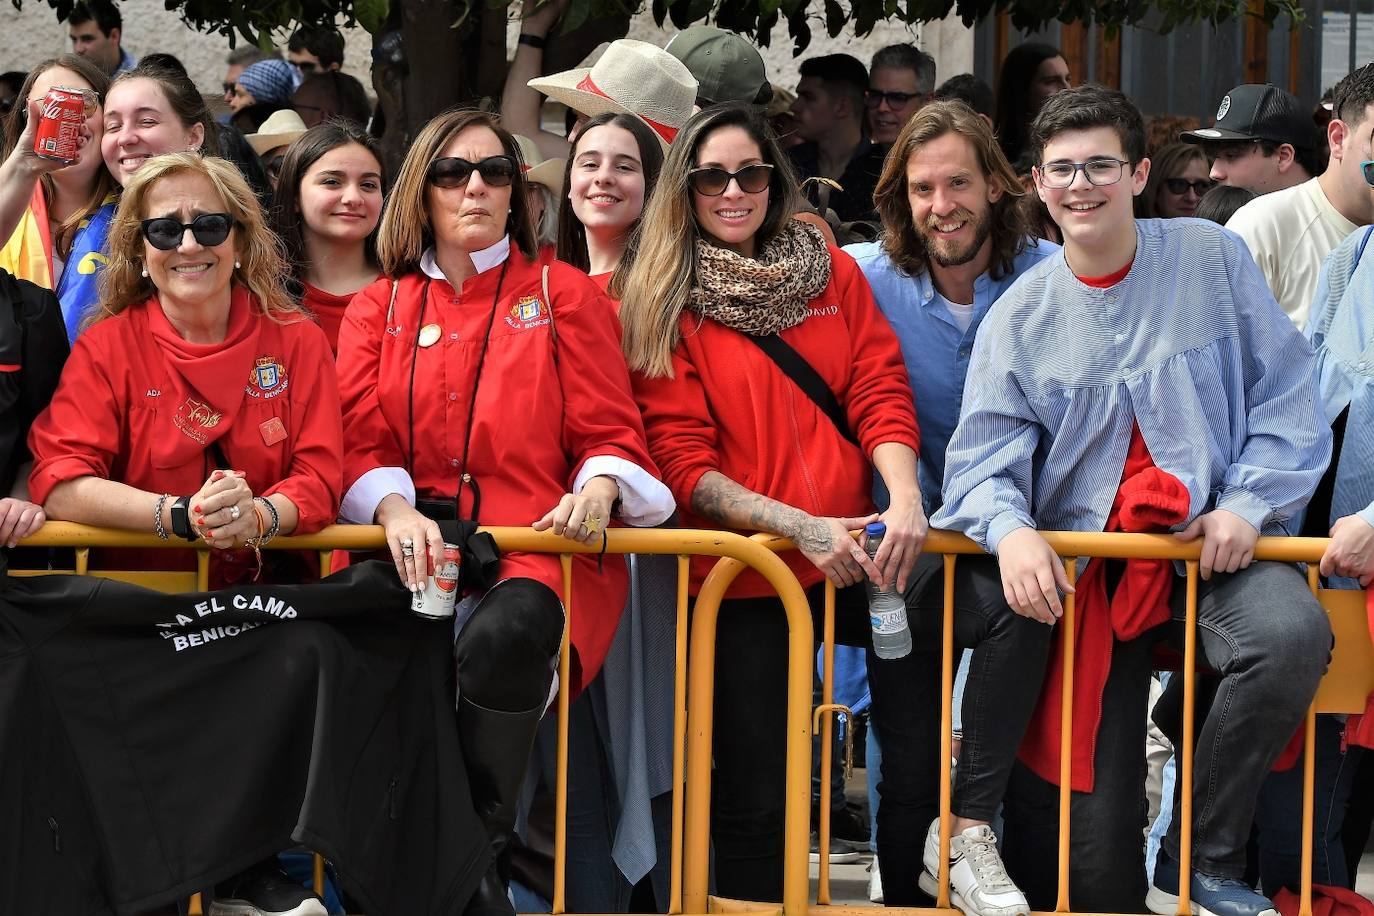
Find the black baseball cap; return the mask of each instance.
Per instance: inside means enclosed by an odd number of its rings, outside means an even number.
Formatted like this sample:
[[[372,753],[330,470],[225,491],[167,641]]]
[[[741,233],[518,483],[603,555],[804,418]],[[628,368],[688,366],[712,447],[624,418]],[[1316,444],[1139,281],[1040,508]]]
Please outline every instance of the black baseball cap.
[[[1232,89],[1221,101],[1213,127],[1181,132],[1180,141],[1195,143],[1262,140],[1308,149],[1320,144],[1310,110],[1305,110],[1296,96],[1276,86],[1265,84],[1243,84]]]

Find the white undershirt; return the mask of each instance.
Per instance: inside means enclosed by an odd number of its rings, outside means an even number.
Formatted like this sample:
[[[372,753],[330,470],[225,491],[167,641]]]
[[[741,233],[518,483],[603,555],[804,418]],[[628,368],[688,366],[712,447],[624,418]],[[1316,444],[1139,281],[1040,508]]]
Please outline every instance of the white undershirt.
[[[975,304],[961,304],[946,300],[946,305],[958,328],[963,332],[967,332],[973,321],[975,309]]]

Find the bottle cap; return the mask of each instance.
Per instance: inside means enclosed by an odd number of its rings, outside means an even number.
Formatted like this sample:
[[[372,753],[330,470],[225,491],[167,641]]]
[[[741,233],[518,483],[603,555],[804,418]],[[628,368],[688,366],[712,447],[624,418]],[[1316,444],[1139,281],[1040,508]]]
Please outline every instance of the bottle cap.
[[[885,523],[881,521],[866,524],[865,531],[867,536],[872,537],[883,536],[886,532],[886,527]]]

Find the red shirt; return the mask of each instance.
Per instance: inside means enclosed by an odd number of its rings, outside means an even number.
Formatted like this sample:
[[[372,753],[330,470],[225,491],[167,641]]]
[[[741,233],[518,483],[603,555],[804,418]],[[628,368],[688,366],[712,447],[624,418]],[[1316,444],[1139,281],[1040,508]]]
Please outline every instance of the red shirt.
[[[302,304],[326,334],[331,351],[337,353],[339,330],[345,312],[355,294],[337,295],[324,291],[302,280],[303,293]]]
[[[873,511],[871,455],[878,444],[896,441],[918,451],[919,435],[911,391],[897,338],[875,305],[868,285],[851,256],[831,247],[832,272],[829,285],[809,305],[809,315],[801,324],[783,331],[780,337],[799,352],[834,392],[862,449],[842,437],[829,418],[752,342],[733,329],[685,311],[679,325],[682,338],[672,355],[674,378],[634,377],[636,397],[642,410],[651,452],[678,503],[683,527],[719,528],[719,524],[692,514],[690,497],[704,473],[714,470],[753,491],[817,516],[855,517]],[[756,597],[775,593],[759,574],[746,570],[729,590],[730,597]],[[782,555],[804,587],[820,582],[824,574],[796,551]],[[715,560],[698,556],[692,560],[692,593],[696,593]]]
[[[244,471],[255,496],[280,494],[290,499],[300,513],[296,534],[316,531],[335,521],[340,497],[342,438],[337,388],[325,335],[312,322],[299,317],[284,324],[265,317],[248,295],[237,292],[231,328],[242,328],[249,359],[225,372],[242,372],[242,389],[232,382],[225,385],[237,395],[237,403],[219,403],[188,421],[206,442],[193,441],[170,459],[167,443],[185,435],[176,424],[185,421],[184,403],[175,403],[177,386],[168,358],[153,336],[170,328],[155,298],[93,325],[78,338],[50,406],[35,422],[28,437],[35,464],[30,478],[31,499],[42,504],[58,483],[85,476],[101,477],[151,492],[190,495],[198,491],[216,465],[208,450],[210,441],[218,442],[232,468]],[[194,568],[194,557],[181,551],[120,552],[123,565],[149,569]],[[219,346],[184,345],[185,351],[213,365]],[[221,417],[206,426],[195,417],[214,418]]]
[[[387,319],[393,281],[385,278],[359,292],[346,313],[339,339],[338,369],[346,435],[345,491],[367,472],[380,467],[407,469],[421,496],[451,496],[457,492],[465,433],[472,422],[468,469],[481,488],[480,524],[526,527],[546,514],[570,489],[583,462],[596,455],[620,457],[654,474],[620,347],[620,329],[611,307],[585,275],[558,261],[550,265],[549,285],[557,332],[556,350],[550,335],[549,304],[543,301],[541,267],[512,246],[507,262],[466,279],[458,292],[447,281],[413,273],[398,279],[393,315]],[[628,587],[625,566],[619,557],[606,557],[600,574],[595,556],[576,556],[571,636],[575,649],[573,690],[589,682],[599,668],[614,635]],[[505,553],[500,575],[536,578],[563,596],[561,566],[557,555]],[[472,418],[468,414],[478,360],[499,283],[500,292]],[[417,330],[431,323],[441,329],[435,345],[416,347]],[[473,488],[464,486],[461,513],[471,515]],[[410,456],[412,406],[414,455]]]

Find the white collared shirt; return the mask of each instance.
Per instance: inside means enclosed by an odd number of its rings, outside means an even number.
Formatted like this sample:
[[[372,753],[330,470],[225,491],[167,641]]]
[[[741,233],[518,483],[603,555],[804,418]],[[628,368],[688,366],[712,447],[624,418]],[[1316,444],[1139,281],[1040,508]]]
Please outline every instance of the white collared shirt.
[[[478,275],[504,263],[509,258],[510,246],[509,235],[505,235],[500,241],[489,247],[469,254]],[[435,248],[431,246],[423,253],[420,264],[421,271],[431,279],[448,281],[456,288],[462,284],[452,284],[437,263]]]

